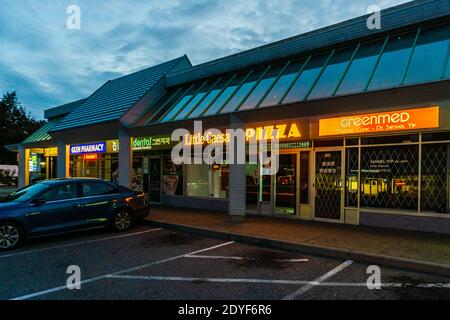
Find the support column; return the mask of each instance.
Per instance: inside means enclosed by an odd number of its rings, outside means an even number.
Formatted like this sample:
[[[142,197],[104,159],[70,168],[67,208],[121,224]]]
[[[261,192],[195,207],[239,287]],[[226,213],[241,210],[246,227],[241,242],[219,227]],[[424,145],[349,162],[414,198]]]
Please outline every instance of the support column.
[[[240,223],[244,221],[246,212],[246,164],[238,164],[237,160],[238,156],[238,143],[234,142],[234,149],[235,159],[232,159],[232,162],[229,166],[229,176],[228,201],[229,221],[232,223]],[[245,125],[239,119],[234,116],[231,116],[230,129],[245,129]]]
[[[131,175],[133,154],[132,153],[131,137],[126,133],[122,131],[119,131],[119,184],[125,187],[132,188],[131,181]]]
[[[70,177],[70,156],[69,145],[67,145],[63,142],[61,141],[57,141],[58,154],[57,159],[57,178],[66,178]]]
[[[30,150],[20,145],[19,144],[18,150],[19,148],[18,157],[18,187],[19,189],[24,187],[28,185],[29,183],[29,160]]]

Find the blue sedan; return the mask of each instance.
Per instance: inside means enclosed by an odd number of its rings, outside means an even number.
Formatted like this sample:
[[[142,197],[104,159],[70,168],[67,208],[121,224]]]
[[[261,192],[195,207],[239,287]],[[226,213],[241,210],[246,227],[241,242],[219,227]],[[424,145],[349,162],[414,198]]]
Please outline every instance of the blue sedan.
[[[148,200],[145,193],[134,192],[127,188],[99,179],[75,178],[73,179],[61,179],[41,181],[19,190],[5,197],[0,199],[0,250],[9,250],[15,248],[25,239],[35,238],[44,236],[94,228],[111,227],[117,231],[127,231],[133,224],[136,219],[146,217],[149,212]]]

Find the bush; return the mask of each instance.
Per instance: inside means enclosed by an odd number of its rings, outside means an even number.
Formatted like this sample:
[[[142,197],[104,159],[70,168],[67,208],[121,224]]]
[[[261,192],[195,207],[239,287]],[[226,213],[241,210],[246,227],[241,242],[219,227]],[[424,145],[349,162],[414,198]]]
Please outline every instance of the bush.
[[[0,169],[0,184],[11,186],[17,185],[18,180],[16,176],[15,178],[16,170],[12,170],[6,169],[8,170]]]

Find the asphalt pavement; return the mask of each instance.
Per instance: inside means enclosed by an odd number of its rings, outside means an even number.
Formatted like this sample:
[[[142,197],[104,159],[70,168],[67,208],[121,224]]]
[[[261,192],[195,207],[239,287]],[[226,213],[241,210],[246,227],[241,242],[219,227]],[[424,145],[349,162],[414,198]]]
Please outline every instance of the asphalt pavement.
[[[32,241],[26,243],[16,251],[0,253],[0,299],[37,300],[94,300],[125,299],[134,300],[157,299],[196,300],[200,299],[227,300],[272,300],[345,299],[354,300],[377,299],[450,299],[450,278],[390,268],[381,268],[381,289],[369,289],[367,285],[369,265],[351,261],[273,250],[162,229],[139,226],[127,233],[115,233],[105,230],[84,232]],[[67,273],[69,266],[78,266],[80,271],[80,289],[68,290],[66,280],[74,273]]]

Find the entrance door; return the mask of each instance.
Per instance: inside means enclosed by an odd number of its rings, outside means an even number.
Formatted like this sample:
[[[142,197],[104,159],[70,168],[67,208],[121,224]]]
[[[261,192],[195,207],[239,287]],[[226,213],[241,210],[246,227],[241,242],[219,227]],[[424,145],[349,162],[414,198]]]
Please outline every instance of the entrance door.
[[[161,158],[150,158],[149,161],[149,167],[150,171],[149,176],[150,181],[149,182],[149,198],[150,202],[159,203],[160,203],[161,199]]]
[[[297,154],[279,154],[279,170],[275,177],[274,175],[275,203],[275,214],[296,215],[297,199]]]
[[[324,219],[339,220],[341,219],[342,207],[343,187],[342,150],[332,150],[330,151],[316,151],[315,156],[315,217]]]

